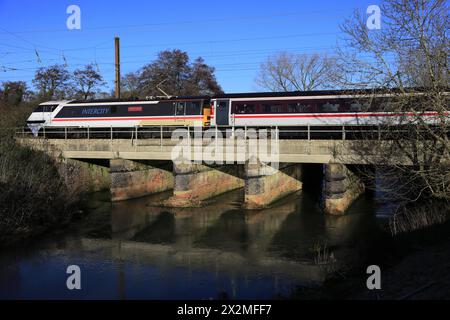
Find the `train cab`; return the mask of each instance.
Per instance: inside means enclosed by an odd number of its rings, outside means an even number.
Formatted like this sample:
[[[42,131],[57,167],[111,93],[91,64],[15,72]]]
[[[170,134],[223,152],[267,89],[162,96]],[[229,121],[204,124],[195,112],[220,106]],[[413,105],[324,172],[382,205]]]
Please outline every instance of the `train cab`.
[[[30,115],[27,120],[27,125],[33,133],[37,132],[41,128],[45,126],[49,126],[52,122],[53,115],[57,110],[59,106],[65,104],[67,101],[51,101],[45,102],[40,104],[34,109]]]
[[[27,124],[30,129],[37,132],[41,127],[75,127],[80,128],[84,127],[99,128],[121,127],[119,128],[158,126],[210,126],[210,107],[209,98],[201,97],[174,97],[169,99],[147,100],[99,100],[85,101],[81,100],[59,101],[53,101],[42,103],[37,107],[33,111],[27,120]]]

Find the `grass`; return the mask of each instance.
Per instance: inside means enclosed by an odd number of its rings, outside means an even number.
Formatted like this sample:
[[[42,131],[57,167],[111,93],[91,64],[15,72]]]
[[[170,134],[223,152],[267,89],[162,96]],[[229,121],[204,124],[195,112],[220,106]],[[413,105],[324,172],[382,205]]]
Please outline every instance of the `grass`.
[[[331,251],[326,242],[318,241],[313,245],[312,249],[314,256],[314,263],[317,265],[326,265],[334,263],[336,261],[334,257],[334,253]]]
[[[408,207],[404,207],[401,211],[394,214],[389,223],[390,230],[392,235],[396,235],[422,229],[430,226],[446,222],[450,216],[450,204],[446,201],[431,201]]]

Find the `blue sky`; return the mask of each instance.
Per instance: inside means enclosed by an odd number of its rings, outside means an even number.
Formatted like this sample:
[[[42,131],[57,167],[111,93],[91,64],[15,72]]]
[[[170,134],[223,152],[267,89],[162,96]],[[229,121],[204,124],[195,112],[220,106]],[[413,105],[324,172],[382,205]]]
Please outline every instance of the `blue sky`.
[[[217,79],[226,92],[245,92],[258,90],[254,82],[260,63],[270,55],[280,51],[303,53],[326,52],[331,53],[341,35],[338,25],[357,8],[364,10],[371,4],[379,4],[379,1],[354,0],[328,1],[323,0],[309,1],[304,0],[212,1],[143,1],[129,0],[125,1],[25,0],[0,0],[0,81],[11,80],[23,80],[31,83],[36,68],[57,63],[67,63],[69,71],[95,62],[108,84],[108,91],[114,87],[114,35],[121,36],[121,74],[136,70],[155,59],[157,52],[166,49],[180,49],[188,52],[192,59],[202,56],[207,63],[215,67]],[[69,5],[78,5],[81,10],[81,30],[68,30],[66,26],[67,15],[66,10]]]

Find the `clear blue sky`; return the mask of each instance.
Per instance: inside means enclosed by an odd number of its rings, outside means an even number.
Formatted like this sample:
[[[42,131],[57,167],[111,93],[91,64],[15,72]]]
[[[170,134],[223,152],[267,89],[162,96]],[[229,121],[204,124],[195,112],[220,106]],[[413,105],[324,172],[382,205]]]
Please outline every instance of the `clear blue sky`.
[[[88,63],[96,63],[108,84],[108,91],[114,87],[114,35],[120,36],[122,75],[138,69],[155,58],[158,51],[177,48],[188,52],[191,58],[203,56],[207,63],[215,67],[217,79],[226,92],[244,92],[257,90],[254,81],[257,75],[260,63],[269,55],[281,51],[304,53],[325,52],[332,53],[340,35],[339,24],[357,8],[365,10],[370,4],[379,4],[379,1],[361,0],[321,0],[309,1],[305,0],[209,1],[144,1],[128,0],[124,1],[98,0],[94,1],[58,0],[0,0],[0,81],[11,80],[23,80],[30,83],[37,67],[66,62],[69,70],[79,68]],[[67,6],[75,4],[81,8],[81,30],[67,30],[66,21],[69,16],[66,12]]]

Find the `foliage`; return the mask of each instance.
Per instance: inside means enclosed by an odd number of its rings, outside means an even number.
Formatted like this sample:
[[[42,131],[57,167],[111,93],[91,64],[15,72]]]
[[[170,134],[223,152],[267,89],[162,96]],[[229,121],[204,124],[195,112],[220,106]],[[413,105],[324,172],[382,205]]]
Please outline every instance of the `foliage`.
[[[87,64],[84,69],[78,69],[73,72],[73,77],[76,88],[76,95],[80,98],[86,100],[89,98],[94,98],[95,94],[99,92],[99,87],[105,84],[101,75],[101,74],[97,72],[92,64]]]
[[[2,139],[0,146],[0,244],[15,237],[22,237],[39,232],[46,228],[63,219],[71,202],[65,187],[60,178],[54,162],[42,152],[37,152],[20,146],[10,141],[6,142]]]
[[[38,91],[38,95],[41,100],[46,100],[61,99],[67,97],[67,92],[70,88],[70,74],[66,69],[64,65],[60,65],[56,64],[48,67],[42,67],[37,70],[34,78],[32,82]]]
[[[2,88],[0,88],[0,99],[3,104],[13,105],[17,105],[26,99],[26,98],[29,93],[26,83],[23,81],[6,81],[2,83]]]
[[[200,95],[217,94],[223,92],[214,75],[214,68],[205,64],[203,59],[199,57],[191,64],[188,54],[180,50],[167,50],[159,53],[157,59],[151,63],[144,66],[139,72],[127,74],[122,80],[125,95],[131,96],[135,94],[140,97],[151,96],[172,95],[182,96],[183,95]]]
[[[13,106],[0,101],[0,216],[0,246],[41,232],[61,221],[67,219],[71,212],[72,206],[78,199],[76,194],[67,189],[64,179],[58,172],[56,161],[44,153],[20,146],[14,139],[14,127],[23,123],[37,102],[23,103]]]
[[[141,90],[142,86],[140,74],[139,72],[130,72],[121,78],[121,96],[125,98],[129,98],[138,97],[141,95]]]
[[[125,98],[143,98],[149,96],[174,95],[211,95],[223,92],[214,75],[214,68],[206,64],[200,56],[191,63],[187,53],[180,50],[166,50],[159,53],[157,59],[144,66],[138,71],[129,73],[121,78],[121,95]],[[46,100],[71,99],[76,98],[84,100],[97,97],[106,97],[114,95],[99,91],[106,83],[101,75],[92,64],[88,64],[82,69],[77,69],[70,73],[65,65],[56,65],[38,68],[32,82],[36,89],[38,98],[42,101]],[[3,96],[3,91],[0,92]]]

